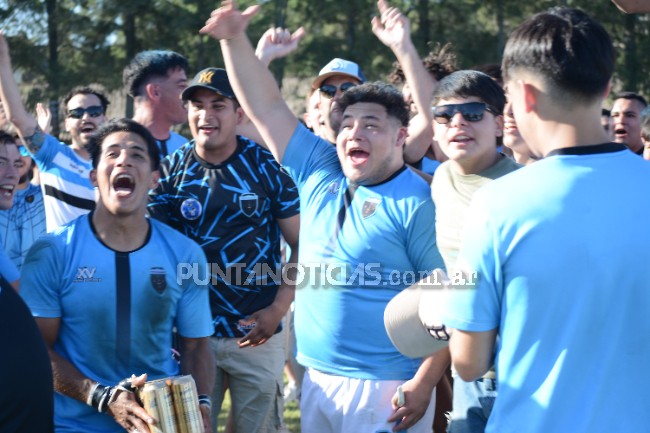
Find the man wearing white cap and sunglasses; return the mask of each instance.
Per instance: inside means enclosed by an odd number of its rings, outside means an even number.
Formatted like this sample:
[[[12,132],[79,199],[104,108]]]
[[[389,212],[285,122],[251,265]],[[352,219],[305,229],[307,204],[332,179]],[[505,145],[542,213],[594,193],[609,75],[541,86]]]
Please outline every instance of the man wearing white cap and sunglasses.
[[[358,65],[354,62],[338,58],[335,58],[322,68],[318,76],[312,83],[312,88],[318,90],[320,99],[319,104],[319,108],[321,115],[325,123],[324,133],[327,140],[333,143],[336,141],[336,136],[341,124],[342,117],[342,113],[338,107],[338,101],[343,92],[366,81],[366,80]]]

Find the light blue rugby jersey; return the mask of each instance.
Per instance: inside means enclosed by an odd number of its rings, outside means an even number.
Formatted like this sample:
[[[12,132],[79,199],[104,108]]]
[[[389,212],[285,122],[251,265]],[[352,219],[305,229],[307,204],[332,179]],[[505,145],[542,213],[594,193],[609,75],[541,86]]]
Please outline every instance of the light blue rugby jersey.
[[[46,135],[43,145],[37,153],[32,155],[40,171],[40,181],[43,193],[43,199],[45,208],[47,231],[49,232],[81,215],[85,214],[94,209],[96,196],[95,190],[89,178],[89,173],[92,169],[92,164],[78,156],[71,148],[50,135]]]
[[[650,164],[618,144],[556,150],[555,154],[515,172],[491,182],[476,192],[470,207],[458,263],[465,269],[478,272],[477,288],[456,290],[445,311],[444,324],[454,328],[475,332],[498,329],[496,364],[499,393],[485,432],[573,433],[649,431],[650,417],[647,394],[650,383],[647,369],[650,352],[647,337],[650,333],[650,231],[646,224],[638,224],[639,218],[650,213],[650,198],[646,190],[650,180]]]
[[[173,131],[170,131],[170,135],[168,139],[164,140],[160,140],[156,139],[157,144],[160,152],[160,156],[161,160],[170,155],[185,144],[189,142],[189,140],[183,136]]]
[[[437,248],[434,229],[435,213],[428,185],[411,170],[404,168],[387,181],[375,186],[358,187],[354,193],[349,208],[343,205],[349,184],[343,173],[334,147],[299,124],[284,155],[283,165],[297,183],[301,200],[301,223],[299,260],[306,274],[296,289],[295,325],[298,348],[297,360],[308,367],[332,374],[355,378],[385,380],[404,380],[412,378],[421,362],[403,356],[394,348],[384,328],[383,316],[386,305],[394,296],[436,268],[443,268],[443,262]]]
[[[212,333],[207,287],[197,285],[192,278],[177,282],[177,266],[184,263],[196,264],[201,272],[205,272],[206,257],[198,245],[171,228],[155,220],[150,220],[150,234],[144,246],[134,252],[122,253],[109,249],[96,236],[89,222],[90,213],[37,240],[30,250],[23,266],[21,293],[35,317],[61,318],[59,336],[53,349],[85,375],[103,384],[113,385],[132,374],[147,373],[149,380],[178,374],[178,365],[171,360],[172,326],[176,325],[180,335],[193,338],[206,337]],[[78,431],[111,432],[123,431],[112,418],[81,402],[57,393],[55,397],[55,422],[58,431]]]
[[[26,189],[15,191],[14,204],[10,209],[0,211],[0,237],[2,240],[4,248],[7,254],[20,271],[24,258],[34,241],[46,232],[45,212],[44,208],[42,192],[38,186],[29,183]]]

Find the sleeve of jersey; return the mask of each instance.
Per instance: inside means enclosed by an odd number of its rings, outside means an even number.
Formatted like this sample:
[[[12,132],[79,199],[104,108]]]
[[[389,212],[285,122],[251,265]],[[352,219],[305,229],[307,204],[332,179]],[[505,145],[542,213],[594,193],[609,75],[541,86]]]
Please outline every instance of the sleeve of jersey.
[[[300,190],[307,179],[315,172],[321,170],[335,170],[340,168],[335,146],[316,135],[299,122],[289,142],[282,161],[282,165],[293,179]]]
[[[178,305],[177,318],[177,325],[179,334],[184,337],[191,338],[198,338],[210,336],[214,333],[209,303],[209,290],[207,284],[197,284],[196,278],[188,278],[183,283],[183,293]],[[201,248],[196,243],[190,242],[191,247],[188,250],[188,256],[184,259],[186,263],[196,263],[198,272],[195,274],[201,276],[206,275],[208,265],[206,257]]]
[[[169,156],[161,160],[160,169],[161,177],[156,188],[149,191],[149,201],[147,209],[149,215],[153,218],[164,223],[169,224],[171,213],[169,207],[170,199],[168,194],[169,184],[171,180],[170,173],[170,165],[171,161]]]
[[[21,288],[20,293],[26,303],[30,308],[34,317],[53,318],[61,317],[60,294],[63,289],[61,276],[65,267],[63,252],[53,236],[47,235],[42,237],[33,244],[26,256],[22,269]]]
[[[9,282],[14,282],[20,278],[20,273],[15,265],[8,256],[5,251],[0,249],[0,274]]]
[[[411,261],[418,271],[430,272],[437,268],[444,268],[444,264],[436,243],[435,225],[433,223],[435,220],[435,208],[431,199],[426,199],[417,208],[407,223],[406,228],[407,251]]]
[[[34,159],[38,164],[36,165],[48,167],[54,159],[59,150],[59,146],[62,144],[54,137],[46,133],[43,144],[36,154],[32,155]]]
[[[276,184],[276,190],[273,195],[272,212],[276,219],[282,219],[292,217],[300,212],[300,201],[297,186],[293,180],[284,169],[282,169],[274,160],[272,161],[276,168],[277,172],[275,186]]]
[[[503,282],[500,256],[495,221],[490,215],[486,197],[480,191],[475,194],[467,214],[461,247],[455,269],[449,270],[448,275],[453,285],[443,315],[443,321],[446,326],[466,331],[481,332],[497,328],[500,322]]]

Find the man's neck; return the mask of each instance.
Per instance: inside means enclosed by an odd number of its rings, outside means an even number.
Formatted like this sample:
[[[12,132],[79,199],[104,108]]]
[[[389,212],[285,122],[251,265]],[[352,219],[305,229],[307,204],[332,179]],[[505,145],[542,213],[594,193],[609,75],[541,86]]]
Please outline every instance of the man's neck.
[[[600,123],[601,106],[599,100],[588,106],[577,107],[573,110],[569,107],[561,107],[555,106],[541,107],[539,111],[541,115],[536,116],[533,128],[529,130],[531,137],[524,137],[534,156],[543,157],[555,149],[577,147],[607,143],[611,141]]]
[[[96,233],[104,244],[115,251],[126,252],[134,251],[142,247],[148,238],[149,232],[149,222],[145,216],[144,210],[131,214],[122,216],[111,214],[100,203],[92,215],[92,223]]]
[[[78,156],[84,160],[89,161],[90,161],[90,155],[85,146],[81,144],[73,142],[70,147]]]
[[[136,107],[134,117],[133,115],[133,120],[144,126],[149,130],[156,140],[161,141],[167,140],[170,136],[170,130],[173,124],[160,116],[156,116],[153,110],[147,107]]]
[[[501,154],[495,151],[494,152],[479,158],[476,158],[470,161],[461,161],[449,160],[452,166],[456,172],[462,175],[474,175],[479,174],[492,167],[498,163],[501,159]]]
[[[230,141],[226,144],[222,146],[215,149],[206,149],[203,147],[195,144],[195,149],[198,156],[207,162],[214,165],[220,164],[224,162],[230,158],[236,151],[238,146],[237,136]]]

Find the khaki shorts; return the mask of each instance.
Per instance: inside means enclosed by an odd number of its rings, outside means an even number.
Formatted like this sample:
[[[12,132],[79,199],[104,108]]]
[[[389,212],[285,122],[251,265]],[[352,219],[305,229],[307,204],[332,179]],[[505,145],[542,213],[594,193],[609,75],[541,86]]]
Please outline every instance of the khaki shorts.
[[[212,424],[213,431],[217,432],[217,418],[222,404],[226,382],[230,392],[235,429],[238,432],[254,432],[267,433],[278,432],[281,426],[283,410],[283,368],[285,360],[284,329],[260,346],[241,348],[237,345],[238,338],[210,338],[210,344],[216,359],[216,377],[213,395]]]

